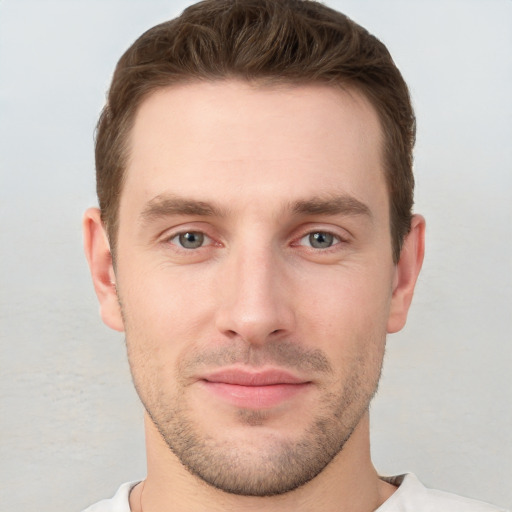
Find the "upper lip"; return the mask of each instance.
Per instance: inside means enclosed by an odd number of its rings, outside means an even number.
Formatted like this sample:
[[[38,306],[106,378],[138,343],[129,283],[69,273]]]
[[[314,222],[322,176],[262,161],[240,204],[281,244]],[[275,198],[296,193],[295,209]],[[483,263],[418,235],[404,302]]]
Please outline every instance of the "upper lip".
[[[267,386],[281,384],[303,384],[310,381],[296,376],[285,370],[277,369],[267,369],[261,370],[233,368],[226,368],[206,374],[200,378],[207,382],[246,386]]]

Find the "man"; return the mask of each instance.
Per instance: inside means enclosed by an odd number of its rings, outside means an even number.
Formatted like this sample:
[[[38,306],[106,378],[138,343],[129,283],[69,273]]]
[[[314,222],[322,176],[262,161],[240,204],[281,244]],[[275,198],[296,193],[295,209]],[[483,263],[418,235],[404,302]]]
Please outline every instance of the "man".
[[[370,460],[368,407],[378,385],[387,333],[399,331],[405,323],[424,252],[424,219],[411,213],[413,198],[412,153],[416,126],[407,87],[383,44],[343,15],[315,2],[294,0],[208,0],[187,9],[181,17],[150,29],[120,59],[97,130],[96,157],[99,209],[87,210],[84,220],[85,248],[105,324],[125,333],[132,378],[145,409],[148,474],[144,481],[124,484],[113,499],[98,503],[88,511],[239,510],[320,511],[492,511],[492,506],[424,488],[413,475],[380,479]]]

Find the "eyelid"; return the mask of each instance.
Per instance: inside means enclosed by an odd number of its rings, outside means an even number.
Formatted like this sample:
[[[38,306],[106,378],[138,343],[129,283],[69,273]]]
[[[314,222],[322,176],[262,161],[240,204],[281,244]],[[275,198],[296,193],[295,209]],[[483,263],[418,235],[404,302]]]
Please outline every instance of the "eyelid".
[[[208,235],[201,231],[193,230],[184,230],[186,231],[181,231],[174,234],[166,240],[181,249],[188,250],[186,251],[196,250],[211,245],[212,239]],[[188,248],[184,247],[178,243],[172,242],[173,240],[178,238],[183,235],[188,233],[200,234],[203,235],[203,244],[196,248]]]
[[[321,252],[325,252],[336,248],[340,244],[344,243],[344,241],[341,237],[334,233],[328,231],[322,230],[314,230],[307,233],[302,236],[297,240],[297,244],[308,249],[315,251]],[[332,245],[324,248],[314,247],[309,243],[301,243],[303,240],[308,239],[311,235],[317,233],[319,233],[331,235],[333,237],[333,241]]]
[[[201,233],[205,239],[205,243],[196,250],[213,245],[222,245],[216,236],[213,235],[211,227],[204,223],[184,223],[167,229],[160,234],[158,238],[159,242],[165,244],[170,244],[173,239],[180,235],[187,233]],[[173,247],[190,252],[191,250],[180,246],[180,244],[172,243]]]
[[[314,223],[311,223],[307,225],[300,228],[298,236],[293,236],[293,243],[295,244],[301,240],[305,237],[315,233],[324,233],[329,234],[336,238],[340,242],[345,243],[349,243],[353,235],[346,229],[340,227],[323,225]]]

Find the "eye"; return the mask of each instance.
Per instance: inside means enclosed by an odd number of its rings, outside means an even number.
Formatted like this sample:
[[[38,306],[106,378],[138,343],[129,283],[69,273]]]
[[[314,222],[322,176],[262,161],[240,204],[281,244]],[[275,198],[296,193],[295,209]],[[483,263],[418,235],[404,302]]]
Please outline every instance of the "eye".
[[[313,232],[306,235],[300,239],[300,244],[311,247],[315,249],[327,249],[336,244],[340,242],[340,238],[336,236],[331,233],[322,231]]]
[[[204,244],[209,242],[210,238],[201,232],[190,231],[177,234],[168,241],[182,248],[187,249],[196,249],[202,247]]]

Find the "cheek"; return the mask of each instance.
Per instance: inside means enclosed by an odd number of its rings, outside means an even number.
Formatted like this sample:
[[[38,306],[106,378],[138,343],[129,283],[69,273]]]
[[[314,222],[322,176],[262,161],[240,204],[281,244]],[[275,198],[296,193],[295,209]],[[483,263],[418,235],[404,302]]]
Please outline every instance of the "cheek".
[[[211,311],[211,304],[212,294],[209,286],[209,282],[198,268],[192,269],[171,268],[161,264],[157,265],[142,261],[137,264],[123,270],[120,276],[122,306],[128,321],[135,328],[143,328],[147,333],[151,332],[159,337],[175,337],[185,331],[191,331],[201,322],[207,311]],[[137,271],[136,268],[146,268],[144,272]]]
[[[204,280],[200,276],[158,268],[153,271],[138,272],[125,267],[119,276],[119,294],[121,299],[129,361],[135,384],[139,384],[138,389],[149,387],[155,393],[160,389],[174,388],[173,381],[177,373],[177,366],[186,354],[204,340],[212,337],[207,334],[213,324],[212,315],[211,293],[205,291]]]
[[[163,297],[157,287],[150,290],[145,286],[140,288],[133,287],[121,294],[128,359],[133,381],[140,398],[147,409],[153,410],[155,404],[160,403],[166,408],[173,399],[176,388],[177,365],[184,343],[188,342],[189,336],[183,334],[191,329],[184,315],[184,307],[178,296],[172,295]]]
[[[385,330],[391,302],[391,274],[382,270],[354,265],[350,268],[346,267],[332,268],[325,272],[309,273],[309,279],[301,284],[301,290],[295,292],[294,296],[299,296],[302,304],[306,306],[304,313],[312,319],[315,324],[320,325],[329,330],[349,331],[354,330],[361,331],[370,330],[374,327]]]
[[[367,267],[359,269],[353,268],[349,269],[338,269],[325,279],[311,279],[308,288],[304,290],[301,302],[308,307],[301,312],[301,337],[307,345],[315,343],[317,347],[323,350],[336,369],[336,373],[343,383],[348,378],[347,373],[355,372],[354,379],[359,379],[362,373],[368,373],[368,380],[378,379],[384,353],[390,301],[390,281],[384,278],[381,272],[369,273]],[[324,287],[319,285],[321,281],[329,284]]]

